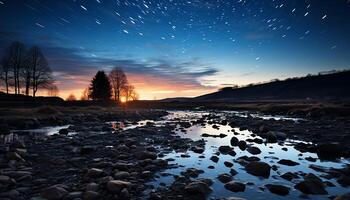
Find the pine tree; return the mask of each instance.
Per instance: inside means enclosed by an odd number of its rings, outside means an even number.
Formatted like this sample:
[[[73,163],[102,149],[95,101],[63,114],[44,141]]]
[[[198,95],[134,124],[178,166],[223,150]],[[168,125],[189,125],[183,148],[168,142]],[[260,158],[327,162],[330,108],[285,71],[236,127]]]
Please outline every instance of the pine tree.
[[[99,100],[106,101],[110,100],[111,96],[111,86],[108,78],[104,71],[98,71],[93,79],[92,79],[89,90],[89,98],[91,98],[93,100]]]

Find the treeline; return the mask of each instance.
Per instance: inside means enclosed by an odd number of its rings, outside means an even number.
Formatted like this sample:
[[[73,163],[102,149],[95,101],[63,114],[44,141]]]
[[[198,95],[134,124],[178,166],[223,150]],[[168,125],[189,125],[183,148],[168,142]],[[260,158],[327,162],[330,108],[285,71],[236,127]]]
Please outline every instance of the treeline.
[[[46,59],[41,50],[38,46],[33,46],[28,49],[23,43],[15,41],[11,43],[5,50],[0,62],[0,78],[3,84],[4,90],[7,94],[11,93],[16,94],[24,94],[28,96],[31,95],[35,97],[38,90],[41,89],[49,89],[49,96],[56,96],[58,92],[58,88],[54,85],[54,81],[52,76],[52,72]]]
[[[138,100],[139,96],[135,89],[135,87],[131,84],[129,82],[126,75],[122,69],[118,67],[114,67],[108,75],[103,71],[98,71],[92,79],[89,87],[82,92],[81,100],[111,101],[112,100],[118,103],[131,101]],[[75,101],[76,97],[72,94],[67,97],[67,101]]]

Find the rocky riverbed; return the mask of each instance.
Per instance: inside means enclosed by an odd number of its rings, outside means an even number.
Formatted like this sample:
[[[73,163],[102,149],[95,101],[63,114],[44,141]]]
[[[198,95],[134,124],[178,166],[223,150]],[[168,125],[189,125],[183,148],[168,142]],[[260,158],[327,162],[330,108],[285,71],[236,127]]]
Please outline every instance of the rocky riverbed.
[[[319,120],[301,119],[269,116],[240,112],[215,112],[173,111],[167,114],[162,111],[144,111],[118,115],[111,114],[96,116],[88,115],[63,117],[57,122],[53,123],[56,127],[35,129],[27,124],[24,129],[31,130],[17,130],[15,123],[7,124],[10,128],[1,133],[0,158],[0,199],[160,199],[297,199],[301,198],[320,199],[349,199],[350,172],[349,147],[349,123],[348,119]],[[40,125],[47,125],[51,122],[38,121]]]

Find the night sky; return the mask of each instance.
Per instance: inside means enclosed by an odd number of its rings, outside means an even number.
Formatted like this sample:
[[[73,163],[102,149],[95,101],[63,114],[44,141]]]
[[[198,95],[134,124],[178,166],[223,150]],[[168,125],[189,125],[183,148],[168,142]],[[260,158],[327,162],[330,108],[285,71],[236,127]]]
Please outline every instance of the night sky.
[[[79,97],[83,89],[88,87],[89,81],[96,71],[102,69],[108,72],[114,66],[122,66],[127,73],[130,82],[134,84],[142,99],[149,99],[179,96],[194,96],[216,90],[217,88],[233,84],[241,85],[279,78],[281,79],[332,70],[350,69],[350,0],[199,0],[156,0],[152,1],[132,0],[31,0],[0,0],[0,50],[2,51],[11,41],[18,40],[30,46],[35,44],[41,47],[51,66],[62,97],[74,92]]]

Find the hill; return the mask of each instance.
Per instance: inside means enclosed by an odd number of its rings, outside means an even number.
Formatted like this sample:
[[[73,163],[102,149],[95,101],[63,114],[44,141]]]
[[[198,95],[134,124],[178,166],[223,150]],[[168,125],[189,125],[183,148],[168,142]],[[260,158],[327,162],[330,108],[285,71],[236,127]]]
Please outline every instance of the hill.
[[[191,100],[196,102],[201,101],[231,102],[240,101],[276,101],[293,100],[291,101],[300,100],[350,100],[350,70],[327,74],[323,74],[298,78],[287,79],[282,81],[274,81],[272,82],[254,85],[238,88],[225,88],[219,91],[194,98]]]

